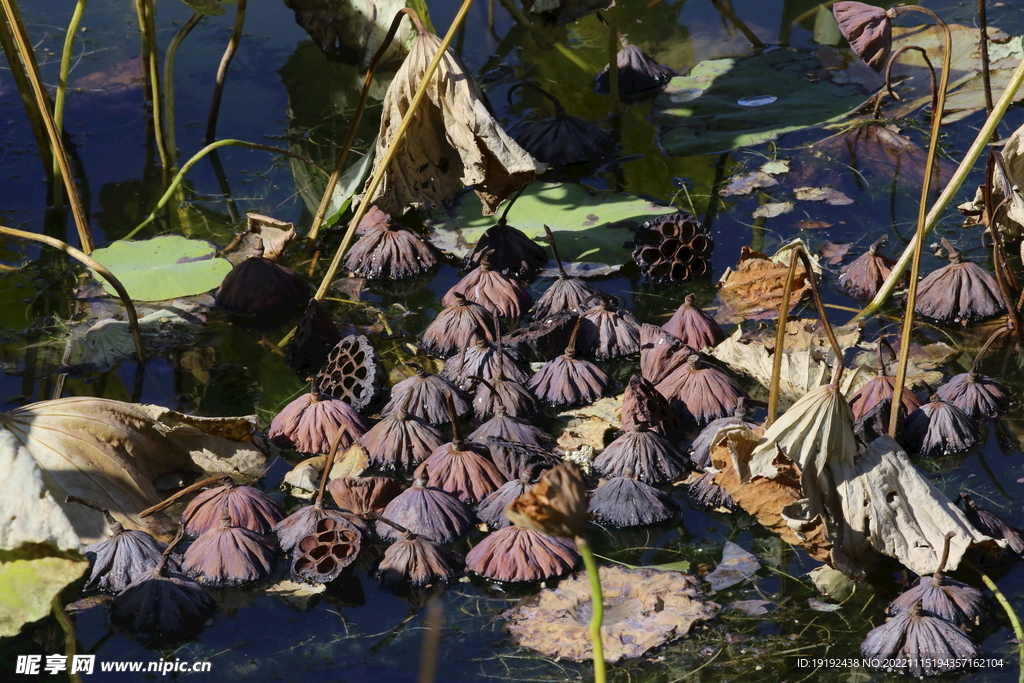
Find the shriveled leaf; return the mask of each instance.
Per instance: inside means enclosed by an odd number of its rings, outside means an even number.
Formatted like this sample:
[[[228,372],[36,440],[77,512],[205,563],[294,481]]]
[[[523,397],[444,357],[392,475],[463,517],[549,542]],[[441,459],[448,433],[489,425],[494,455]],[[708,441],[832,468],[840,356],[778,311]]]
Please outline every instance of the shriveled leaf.
[[[1009,195],[1009,200],[1004,210],[996,212],[996,225],[1011,238],[1019,238],[1024,230],[1024,200],[1019,189],[1024,181],[1024,126],[1020,126],[1006,141],[1002,149],[1005,169],[1012,186],[1008,195],[1004,185],[1002,173],[997,172],[994,176],[995,180],[992,193],[993,206],[999,205]],[[982,190],[979,186],[973,201],[960,205],[959,210],[969,216],[969,222],[977,223],[984,210],[984,200]]]
[[[795,207],[795,203],[786,201],[784,202],[772,202],[761,205],[752,214],[754,218],[772,218],[792,212]]]
[[[556,420],[563,425],[557,439],[558,447],[565,451],[575,451],[584,446],[590,446],[597,452],[601,451],[612,434],[621,429],[620,407],[622,403],[622,395],[602,398],[592,404],[580,408],[567,410],[556,415]]]
[[[731,602],[728,606],[737,611],[753,616],[766,614],[769,612],[768,607],[773,604],[768,601],[754,599],[756,600],[743,600]]]
[[[39,402],[0,415],[0,428],[27,452],[38,468],[50,500],[63,501],[68,494],[91,500],[106,508],[128,528],[146,528],[154,523],[154,518],[139,519],[137,513],[163,499],[153,485],[159,477],[172,472],[237,471],[252,475],[259,472],[266,459],[251,440],[257,424],[255,418],[207,418],[184,415],[159,406],[141,405],[99,398],[81,397]],[[95,542],[106,529],[102,515],[90,509],[62,502],[58,504],[82,542]],[[43,497],[33,503],[33,515],[54,515]]]
[[[848,205],[852,204],[853,200],[840,191],[830,187],[799,187],[794,190],[794,195],[797,200],[804,201],[818,201],[837,206]]]
[[[777,159],[764,163],[760,168],[761,172],[771,175],[779,175],[788,173],[790,170],[790,164],[789,160],[781,159]]]
[[[144,70],[140,56],[120,61],[102,70],[93,72],[76,79],[69,84],[69,88],[73,91],[86,94],[115,95],[142,88],[144,81]]]
[[[132,299],[140,301],[162,301],[207,292],[219,286],[232,267],[228,261],[216,256],[216,246],[202,240],[188,239],[179,235],[164,235],[147,240],[114,242],[111,246],[95,250],[91,256],[112,272],[125,288]],[[109,294],[116,297],[116,292],[97,273],[93,273]]]
[[[807,603],[809,608],[814,611],[827,613],[837,611],[841,609],[841,605],[832,603],[828,603],[812,598],[808,598]]]
[[[571,183],[535,183],[526,188],[509,211],[508,222],[532,239],[547,243],[544,225],[549,225],[554,235],[559,253],[571,274],[598,274],[614,270],[631,259],[633,230],[645,220],[676,212],[673,207],[659,206],[645,199],[623,193],[593,190],[583,185]],[[473,247],[485,230],[496,224],[494,219],[481,216],[481,200],[472,193],[464,193],[449,207],[440,207],[431,212],[431,223],[434,229],[431,240],[439,248],[462,257]]]
[[[711,620],[720,606],[703,599],[698,589],[698,580],[683,573],[646,568],[630,569],[615,565],[599,567],[605,607],[602,640],[606,661],[613,662],[636,658],[654,648],[687,635],[695,623]],[[513,640],[520,646],[535,650],[547,656],[582,661],[592,658],[592,645],[589,632],[591,594],[589,577],[583,572],[560,583],[557,589],[548,588],[521,603],[507,614]]]
[[[755,575],[760,568],[760,564],[755,556],[734,543],[727,541],[724,547],[721,561],[713,571],[703,578],[711,585],[712,591],[719,591],[737,584]]]
[[[739,322],[745,319],[769,319],[777,317],[782,301],[783,292],[788,275],[788,266],[774,261],[769,257],[744,246],[741,251],[738,266],[734,269],[728,267],[719,282],[719,298],[721,303],[716,319],[723,324]],[[809,293],[809,284],[802,264],[798,264],[794,276],[790,310],[796,307],[803,296]]]
[[[957,358],[961,352],[943,342],[935,342],[924,345],[912,342],[906,374],[907,386],[912,389],[937,386],[941,384],[945,375],[940,369]],[[869,375],[878,373],[878,361],[877,342],[860,342],[857,347],[864,350],[852,358],[852,366],[870,369]],[[885,354],[885,371],[888,376],[895,376],[898,363]],[[894,339],[893,347],[898,355],[900,343]]]
[[[746,195],[757,189],[772,187],[778,185],[778,181],[770,175],[761,170],[743,174],[732,177],[728,185],[719,191],[720,195],[725,196]]]
[[[856,589],[856,583],[840,571],[826,565],[821,565],[807,574],[822,595],[827,596],[842,603],[851,596]]]
[[[296,236],[295,225],[272,217],[250,212],[246,214],[247,218],[247,227],[245,232],[226,249],[221,254],[235,266],[251,256],[260,255],[270,260],[277,261],[287,246]]]
[[[409,129],[405,132],[374,196],[363,198],[391,215],[401,215],[411,208],[422,209],[438,205],[454,196],[466,186],[471,186],[481,199],[484,214],[491,215],[499,203],[546,168],[519,146],[493,117],[485,96],[472,73],[449,47],[432,77],[424,98]],[[418,36],[385,95],[373,171],[376,175],[386,151],[395,139],[399,124],[429,64],[442,43],[436,35],[425,33]]]
[[[815,55],[794,50],[765,51],[743,59],[719,59],[700,62],[686,75],[673,78],[655,102],[651,117],[660,130],[660,143],[670,155],[704,154],[725,151],[770,141],[788,132],[818,126],[847,114],[865,101],[869,93],[859,85],[852,83],[838,83],[842,72],[827,70]]]
[[[801,230],[805,230],[822,229],[832,227],[834,224],[823,221],[801,220],[794,224],[795,227]]]
[[[834,266],[840,264],[844,258],[850,251],[853,246],[853,243],[836,244],[826,240],[821,247],[821,256],[826,259],[826,264]]]

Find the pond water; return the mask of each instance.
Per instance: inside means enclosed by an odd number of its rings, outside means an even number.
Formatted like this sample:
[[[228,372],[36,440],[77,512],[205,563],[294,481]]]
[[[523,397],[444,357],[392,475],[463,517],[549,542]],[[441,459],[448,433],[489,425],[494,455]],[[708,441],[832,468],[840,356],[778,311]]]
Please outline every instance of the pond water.
[[[691,290],[703,306],[714,303],[716,281],[746,244],[767,253],[799,236],[816,252],[825,241],[856,244],[857,254],[881,234],[890,234],[888,253],[897,255],[913,232],[920,190],[910,170],[887,164],[817,154],[811,146],[831,133],[816,128],[738,151],[670,157],[661,150],[649,100],[626,106],[619,131],[620,162],[573,178],[599,189],[617,189],[694,211],[715,238],[711,278],[684,285],[649,286],[632,274],[598,277],[598,287],[617,296],[642,320],[661,324]],[[760,598],[774,605],[767,615],[749,616],[729,610],[690,637],[610,671],[615,681],[869,681],[888,677],[862,668],[800,668],[799,657],[856,657],[863,634],[884,620],[882,608],[893,589],[864,587],[836,613],[809,610],[806,599],[819,596],[803,575],[817,564],[744,516],[703,512],[684,503],[681,520],[633,531],[595,531],[597,553],[636,565],[688,560],[693,572],[715,566],[728,539],[759,555],[765,565],[756,578],[713,596],[721,604]],[[96,654],[101,661],[210,660],[211,673],[180,675],[185,680],[417,681],[425,614],[421,601],[404,599],[381,588],[365,564],[303,610],[249,590],[219,592],[220,611],[198,639],[171,650],[149,650],[107,626],[104,607],[85,609],[76,615],[77,651]],[[75,48],[65,119],[97,247],[125,236],[149,213],[161,193],[161,176],[137,69],[140,44],[131,0],[91,0]],[[280,0],[250,4],[244,34],[228,75],[217,136],[291,148],[330,166],[358,97],[361,71],[326,59]],[[272,347],[285,330],[254,333],[214,317],[194,342],[139,365],[126,360],[107,372],[73,372],[63,380],[63,396],[87,395],[158,404],[205,415],[259,414],[266,422],[303,389],[304,382]],[[551,113],[540,97],[519,89],[508,104],[506,93],[515,82],[528,77],[556,95],[570,113],[609,127],[609,100],[592,89],[593,76],[607,61],[607,31],[593,14],[570,26],[522,29],[497,2],[490,29],[487,3],[477,0],[454,46],[483,83],[505,127],[524,117]],[[20,267],[0,274],[0,410],[54,397],[69,323],[84,305],[71,296],[78,270],[52,254],[0,237],[0,262]],[[139,237],[178,230],[225,246],[251,210],[308,228],[312,217],[288,159],[261,151],[229,147],[219,150],[220,168],[205,158],[187,174],[187,199],[173,224],[161,218]],[[591,666],[549,661],[511,644],[499,615],[529,591],[472,579],[454,585],[440,598],[445,616],[436,681],[588,681]],[[618,10],[619,29],[657,60],[682,73],[704,60],[753,54],[744,36],[707,0],[624,1]],[[20,97],[4,61],[0,66],[0,224],[15,228],[76,238],[72,221],[48,215],[45,177]],[[1024,522],[1023,412],[1018,405],[979,447],[958,456],[919,463],[951,497],[964,488],[1016,523]],[[176,60],[175,131],[182,161],[202,148],[213,80],[232,26],[233,6],[225,16],[204,19],[183,43]],[[764,43],[814,51],[818,2],[811,0],[735,0],[730,7]],[[391,315],[393,326],[415,337],[440,308],[439,299],[460,277],[446,264],[416,291],[370,283],[359,296]],[[47,84],[54,84],[71,4],[23,0],[21,5]],[[789,159],[793,170],[783,186],[741,196],[718,197],[723,181],[772,159]],[[1006,664],[952,677],[999,681],[1017,678],[1016,650],[1009,627],[999,611],[997,624],[982,644],[986,656],[1002,657]],[[832,186],[853,200],[848,206],[802,201],[791,214],[755,219],[754,210],[802,185]],[[16,653],[60,651],[56,625],[45,624],[0,647],[0,662],[5,668]],[[927,245],[945,235],[979,263],[991,262],[977,229],[965,232],[951,210]],[[980,111],[945,129],[941,152],[955,165],[985,118]],[[156,21],[161,52],[191,12],[183,3],[168,0],[158,4]],[[1014,36],[1024,32],[1024,9],[1018,3],[990,3],[989,22]],[[837,266],[826,266],[825,295],[837,324],[847,321],[858,304],[835,289]],[[1007,565],[991,571],[1014,606],[1024,612],[1024,569]],[[1024,380],[1018,353],[1007,353],[984,366],[1020,395]],[[938,0],[923,3],[952,23],[976,25],[975,4]],[[383,87],[375,91],[354,148],[363,152],[373,143]],[[928,337],[966,346],[965,368],[981,335],[926,328]],[[429,0],[430,19],[442,34],[459,2]],[[895,328],[901,311],[890,307],[868,324],[865,339]],[[922,117],[898,121],[903,133],[921,145]],[[999,129],[1005,136],[1024,122],[1024,109],[1013,107]],[[273,491],[289,465],[275,459],[264,482]],[[981,175],[976,171],[954,204],[972,197]],[[89,680],[125,680],[125,674],[95,673]],[[925,272],[944,262],[927,249]],[[626,380],[636,366],[622,365],[614,373]],[[352,310],[331,301],[336,320]],[[542,292],[551,279],[539,279],[533,289]]]

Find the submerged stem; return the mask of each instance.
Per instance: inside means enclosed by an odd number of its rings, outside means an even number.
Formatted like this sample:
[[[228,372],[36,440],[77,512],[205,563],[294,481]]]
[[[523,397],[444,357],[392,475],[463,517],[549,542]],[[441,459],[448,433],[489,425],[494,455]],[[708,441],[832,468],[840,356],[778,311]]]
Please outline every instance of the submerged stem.
[[[916,233],[909,278],[909,283],[899,357],[893,390],[893,406],[899,406],[905,384],[910,352],[918,285],[918,281],[928,213],[928,200],[933,178],[938,144],[951,66],[952,50],[952,34],[947,24],[933,12],[923,7],[906,5],[895,8],[897,15],[905,11],[918,11],[928,15],[940,26],[944,35],[944,51],[941,78],[932,115],[930,137],[920,201]],[[889,434],[895,439],[899,426],[900,412],[894,408],[890,411]]]
[[[215,140],[220,107],[227,74],[230,64],[237,50],[242,34],[246,14],[247,0],[237,0],[236,11],[232,34],[221,60],[216,76],[214,91],[212,96],[206,131],[205,143],[208,145]]]
[[[590,634],[593,648],[594,678],[595,683],[605,683],[606,679],[605,662],[602,637],[602,627],[604,611],[603,593],[597,564],[592,549],[584,537],[578,535],[574,540],[583,558],[590,585],[592,604],[592,611],[590,625]]]
[[[174,68],[177,50],[183,41],[189,34],[203,19],[204,15],[198,12],[194,12],[175,34],[168,45],[164,60],[164,84],[163,88],[164,102],[164,113],[165,135],[169,167],[172,172],[177,172],[177,154],[175,122],[174,93]]]
[[[77,34],[85,8],[87,0],[78,0],[66,33],[62,53],[59,76],[54,103],[54,117],[55,127],[59,136],[63,135],[62,125],[68,78],[75,34]],[[59,184],[55,184],[53,190],[53,205],[56,209],[63,204],[62,190]],[[53,163],[53,171],[54,177],[58,177],[60,173],[59,163],[54,158]]]

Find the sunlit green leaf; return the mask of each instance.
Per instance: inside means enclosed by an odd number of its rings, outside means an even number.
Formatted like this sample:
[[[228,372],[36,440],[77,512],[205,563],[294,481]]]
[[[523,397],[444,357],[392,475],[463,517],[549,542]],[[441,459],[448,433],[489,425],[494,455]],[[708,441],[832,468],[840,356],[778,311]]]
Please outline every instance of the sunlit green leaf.
[[[177,235],[165,235],[148,240],[115,242],[111,246],[94,251],[92,256],[111,271],[124,285],[132,299],[142,301],[160,301],[207,292],[217,287],[231,269],[231,264],[224,259],[216,257],[216,246],[204,241],[188,239]],[[114,290],[98,274],[93,273],[111,295],[115,295]]]

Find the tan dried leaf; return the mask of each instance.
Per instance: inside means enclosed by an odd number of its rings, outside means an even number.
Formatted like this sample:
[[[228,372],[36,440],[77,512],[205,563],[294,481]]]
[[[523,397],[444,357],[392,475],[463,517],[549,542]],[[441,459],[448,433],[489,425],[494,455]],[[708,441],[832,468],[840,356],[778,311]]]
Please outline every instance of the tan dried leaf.
[[[391,215],[401,215],[410,208],[424,209],[429,205],[438,205],[470,185],[480,197],[485,215],[491,215],[499,203],[546,168],[510,138],[495,118],[483,92],[472,74],[452,50],[448,49],[431,79],[424,99],[403,138],[374,196],[369,201]],[[383,110],[372,175],[376,173],[421,80],[441,41],[434,34],[424,33],[417,38],[388,89],[383,102]]]
[[[605,397],[587,406],[567,410],[556,415],[556,419],[564,425],[557,438],[557,446],[565,452],[577,451],[584,446],[590,446],[596,454],[603,450],[612,433],[621,429],[620,408],[622,404],[623,395],[612,397]]]
[[[770,257],[743,246],[737,267],[727,269],[719,282],[719,298],[721,302],[716,319],[721,323],[735,323],[747,319],[769,319],[777,317],[788,273],[788,266],[774,261]],[[799,263],[795,271],[790,310],[796,307],[803,296],[809,292],[806,270]]]

